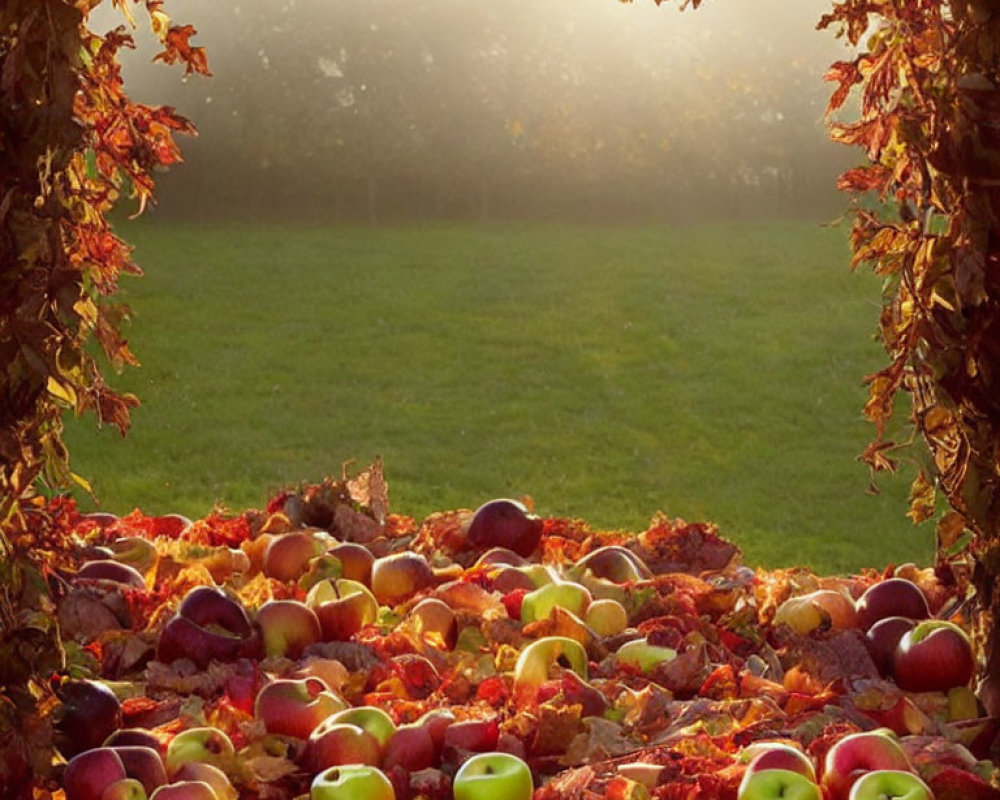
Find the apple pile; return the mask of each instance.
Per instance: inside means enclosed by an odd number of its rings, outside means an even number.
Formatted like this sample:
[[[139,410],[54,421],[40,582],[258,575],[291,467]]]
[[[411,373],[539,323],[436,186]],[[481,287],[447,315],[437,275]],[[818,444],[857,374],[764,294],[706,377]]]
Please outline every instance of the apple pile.
[[[91,675],[52,674],[51,720],[56,748],[50,784],[8,788],[5,798],[49,796],[58,800],[567,800],[573,798],[768,800],[943,800],[1000,798],[1000,721],[986,716],[975,694],[976,664],[961,612],[964,585],[945,569],[907,565],[845,577],[820,577],[806,570],[753,570],[711,524],[655,517],[643,533],[594,530],[579,520],[537,517],[520,501],[497,498],[473,510],[436,513],[422,522],[389,513],[379,464],[357,476],[303,486],[274,496],[264,509],[197,519],[79,513],[70,500],[56,499],[65,548],[50,555],[59,587],[56,611],[65,640],[88,654]]]

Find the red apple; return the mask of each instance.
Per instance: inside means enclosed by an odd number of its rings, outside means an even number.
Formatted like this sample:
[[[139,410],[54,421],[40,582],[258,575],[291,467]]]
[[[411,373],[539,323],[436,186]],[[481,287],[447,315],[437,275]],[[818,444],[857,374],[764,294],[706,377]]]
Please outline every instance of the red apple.
[[[381,767],[386,773],[398,766],[409,772],[413,772],[433,767],[437,764],[438,753],[431,731],[427,726],[416,723],[398,727],[387,745]]]
[[[96,560],[86,562],[77,572],[75,578],[79,580],[104,580],[139,589],[147,589],[146,584],[142,574],[132,566],[112,560]]]
[[[914,583],[906,579],[894,577],[875,583],[866,590],[858,600],[856,605],[858,626],[863,630],[867,630],[878,621],[887,617],[902,617],[918,620],[927,619],[930,615],[927,600],[922,590]]]
[[[815,768],[810,758],[800,749],[784,742],[765,741],[756,743],[745,749],[741,757],[749,757],[744,775],[744,783],[752,773],[768,769],[781,769],[799,773],[806,777],[813,782],[817,780]]]
[[[435,575],[426,558],[418,553],[403,551],[376,559],[372,565],[371,584],[372,592],[380,604],[395,605],[415,593],[434,585],[436,581]]]
[[[298,580],[306,570],[311,559],[322,554],[333,541],[327,533],[314,530],[296,530],[275,536],[268,542],[264,555],[262,567],[265,575],[283,582]]]
[[[277,679],[264,686],[257,695],[255,703],[255,717],[262,722],[269,733],[304,739],[325,719],[336,712],[346,708],[346,703],[331,691],[323,680],[313,677],[301,679]]]
[[[127,777],[136,779],[141,783],[146,793],[150,794],[159,786],[167,783],[167,776],[163,760],[159,751],[147,746],[124,745],[111,748],[119,755],[125,769]]]
[[[130,746],[137,746],[153,748],[162,758],[165,754],[166,748],[165,743],[160,737],[147,728],[120,728],[115,731],[103,742],[103,746],[111,747]]]
[[[166,625],[160,635],[156,651],[157,660],[168,663],[186,657],[202,670],[213,660],[229,662],[241,657],[257,657],[262,648],[259,634],[254,630],[243,606],[216,587],[198,586],[188,592],[179,606],[176,614]]]
[[[309,645],[320,641],[322,634],[320,623],[315,612],[302,602],[290,599],[266,601],[258,610],[255,619],[261,630],[264,649],[267,656],[282,656],[292,659],[298,658]]]
[[[524,557],[530,556],[537,547],[542,535],[543,523],[539,518],[528,513],[528,509],[520,501],[509,499],[495,499],[482,504],[474,514],[466,534],[469,543],[478,548],[504,547]]]
[[[102,530],[118,522],[120,518],[117,515],[110,512],[96,511],[81,515],[81,520],[94,523]]]
[[[443,757],[449,761],[454,761],[456,754],[472,752],[488,752],[496,749],[499,736],[499,724],[495,718],[484,718],[451,723],[444,731],[443,748]]]
[[[161,632],[156,651],[157,660],[168,663],[184,658],[190,659],[198,668],[204,669],[213,661],[230,662],[242,657],[251,655],[261,648],[259,638],[249,639],[219,632],[208,627],[203,627],[184,617],[177,616],[171,619]]]
[[[448,727],[456,721],[456,715],[449,709],[445,708],[431,709],[421,716],[415,724],[426,728],[430,733],[435,749],[435,760],[439,759],[444,743],[444,735]]]
[[[357,581],[342,578],[335,581],[325,580],[318,583],[311,588],[306,598],[306,603],[315,613],[319,622],[323,641],[346,641],[365,626],[375,621],[378,613],[378,602],[370,590],[363,584]]]
[[[822,785],[828,800],[847,800],[852,785],[861,775],[874,770],[911,770],[910,762],[897,740],[889,730],[880,729],[875,731],[848,734],[839,740],[826,752],[822,777]]]
[[[313,730],[307,741],[301,757],[304,768],[311,773],[315,774],[331,767],[349,764],[364,764],[372,766],[379,766],[382,756],[382,749],[378,741],[372,734],[355,724],[335,721],[330,716]]]
[[[457,637],[457,624],[455,612],[442,600],[435,598],[425,598],[420,601],[410,610],[409,615],[415,626],[416,632],[422,639],[435,645],[447,649],[454,649]]]
[[[918,623],[912,630],[903,633],[893,657],[892,666],[894,678],[901,689],[914,692],[946,691],[954,687],[967,685],[975,672],[975,663],[970,640],[966,633],[955,624],[940,620],[926,620]]]
[[[865,644],[880,674],[887,677],[892,675],[892,664],[894,655],[902,636],[916,625],[915,620],[899,616],[890,616],[879,620],[869,627],[865,634]]]
[[[523,590],[523,592],[531,592],[538,588],[532,577],[521,568],[501,565],[495,568],[491,568],[488,574],[491,582],[492,589],[503,594],[507,594],[514,591]]]
[[[98,747],[77,754],[67,763],[63,776],[63,785],[66,795],[66,800],[101,800],[101,795],[107,787],[128,777],[121,759],[112,748]]]
[[[238,793],[226,773],[214,765],[204,762],[191,761],[179,766],[174,775],[174,782],[180,782],[197,781],[206,783],[210,786],[219,800],[238,800]]]
[[[55,726],[59,749],[66,757],[101,746],[110,735],[123,724],[122,707],[117,697],[105,683],[96,680],[82,679],[66,679],[55,690],[61,702],[55,713]]]
[[[350,681],[351,675],[343,663],[335,659],[312,656],[308,656],[298,662],[297,669],[289,675],[296,678],[317,677],[324,681],[334,693],[341,694],[346,684]]]
[[[329,548],[327,554],[336,558],[340,561],[342,569],[342,577],[360,582],[370,587],[371,583],[372,566],[375,559],[371,551],[363,545],[353,542],[342,542]]]
[[[524,566],[530,563],[526,558],[505,547],[491,547],[477,559],[474,566],[477,568],[496,566],[513,566],[515,567]]]
[[[652,574],[645,562],[636,554],[624,547],[616,545],[606,545],[587,554],[575,565],[574,570],[580,574],[587,570],[597,577],[606,579],[615,583],[625,583],[643,580],[651,578]]]
[[[252,632],[252,625],[244,607],[236,600],[217,587],[209,586],[197,586],[190,590],[182,600],[177,610],[177,615],[184,617],[200,625],[214,624],[222,627],[227,631],[240,636],[249,636]]]
[[[211,785],[203,781],[197,780],[188,780],[186,781],[177,781],[160,787],[150,796],[149,800],[219,800]]]

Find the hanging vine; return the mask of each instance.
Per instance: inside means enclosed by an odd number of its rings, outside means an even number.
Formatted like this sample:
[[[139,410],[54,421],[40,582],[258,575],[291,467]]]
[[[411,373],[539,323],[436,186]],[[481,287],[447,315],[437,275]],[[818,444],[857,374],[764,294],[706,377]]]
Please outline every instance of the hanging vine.
[[[1000,229],[1000,9],[990,0],[908,0],[891,3],[844,0],[820,21],[819,28],[833,28],[860,52],[852,59],[834,64],[826,77],[835,85],[828,109],[832,139],[864,150],[868,163],[843,174],[838,186],[853,196],[852,267],[868,266],[885,279],[879,330],[889,364],[868,378],[869,396],[865,411],[877,434],[862,457],[874,472],[896,470],[896,452],[915,436],[925,441],[928,453],[912,485],[909,516],[918,523],[936,516],[938,491],[949,507],[936,525],[939,559],[957,578],[971,570],[974,593],[970,607],[985,660],[983,699],[995,714],[1000,710],[996,676],[1000,675],[1000,645],[996,625],[1000,608]],[[888,436],[900,394],[910,397],[909,432],[895,440]],[[839,119],[850,97],[857,101],[852,119]]]
[[[132,198],[140,213],[153,201],[154,171],[181,160],[174,134],[195,132],[190,123],[171,108],[136,104],[124,92],[118,57],[121,48],[132,47],[130,0],[112,0],[127,22],[101,37],[87,27],[88,16],[101,0],[5,0],[0,6],[0,443],[0,786],[17,797],[31,775],[42,781],[52,770],[52,731],[48,716],[55,700],[46,678],[57,672],[85,672],[92,661],[84,651],[64,647],[55,618],[50,571],[62,547],[60,504],[43,504],[38,492],[87,482],[71,472],[61,424],[65,413],[95,413],[99,424],[114,424],[124,435],[136,397],[114,391],[105,381],[102,364],[89,346],[95,339],[108,365],[117,370],[137,363],[121,330],[129,309],[112,301],[121,274],[139,274],[127,244],[114,234],[107,216],[121,199]],[[145,12],[163,48],[155,59],[182,64],[187,73],[209,74],[203,50],[192,45],[193,27],[172,25],[160,0],[144,0]]]
[[[153,199],[154,171],[181,160],[174,134],[195,132],[190,123],[170,108],[136,104],[125,94],[118,59],[120,49],[135,46],[125,24],[101,37],[86,27],[93,0],[7,0],[0,9],[0,196],[0,418],[0,523],[9,523],[42,482],[54,488],[87,481],[71,472],[62,434],[63,412],[95,413],[99,424],[112,424],[125,433],[136,397],[114,391],[105,381],[102,366],[86,345],[95,338],[112,369],[137,363],[120,328],[129,309],[112,301],[121,274],[139,274],[128,245],[113,233],[107,215],[126,194],[136,201],[140,213]],[[170,24],[161,0],[143,0],[149,20],[163,48],[155,59],[183,65],[186,72],[208,74],[204,51],[190,43],[194,28]],[[112,1],[131,22],[131,0]]]

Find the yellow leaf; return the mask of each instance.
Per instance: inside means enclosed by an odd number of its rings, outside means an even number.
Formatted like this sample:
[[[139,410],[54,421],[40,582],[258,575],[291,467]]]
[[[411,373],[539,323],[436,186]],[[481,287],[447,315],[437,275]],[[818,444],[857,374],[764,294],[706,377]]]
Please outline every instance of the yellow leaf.
[[[84,478],[76,473],[70,472],[70,478],[78,485],[86,491],[89,495],[93,496],[94,494],[91,484]]]
[[[912,483],[910,494],[910,509],[907,513],[915,525],[924,522],[934,514],[936,495],[934,487],[923,471],[920,471]]]
[[[68,406],[75,407],[77,403],[77,398],[72,386],[60,383],[54,377],[49,376],[47,382],[47,389],[50,395]]]
[[[92,298],[88,297],[84,297],[74,303],[73,310],[81,319],[88,328],[93,328],[97,325],[98,310]]]
[[[129,0],[115,0],[117,1],[112,3],[120,8],[129,25],[134,29],[136,25],[134,17],[129,7]]]
[[[938,523],[936,532],[938,543],[938,549],[946,551],[953,547],[960,538],[965,530],[965,520],[963,516],[957,512],[951,511],[943,516]]]
[[[159,39],[163,40],[170,26],[170,17],[161,10],[157,10],[150,13],[151,24],[153,32]]]

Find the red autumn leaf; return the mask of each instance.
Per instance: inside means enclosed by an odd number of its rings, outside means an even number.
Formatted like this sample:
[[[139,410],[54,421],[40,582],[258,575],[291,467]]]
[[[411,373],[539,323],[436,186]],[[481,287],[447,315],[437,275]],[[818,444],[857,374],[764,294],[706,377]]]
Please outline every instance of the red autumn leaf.
[[[882,193],[886,188],[891,172],[881,165],[868,165],[852,169],[842,174],[839,178],[836,185],[839,190],[860,193],[871,191]]]
[[[163,38],[164,50],[154,57],[154,61],[161,61],[167,64],[183,63],[185,70],[185,74],[197,73],[207,76],[211,75],[207,62],[207,58],[204,48],[191,45],[189,39],[197,33],[196,29],[191,25],[171,26]]]
[[[948,767],[932,775],[927,782],[933,793],[935,800],[1000,800],[1000,790],[984,781],[978,776],[966,770],[952,767]]]
[[[824,76],[825,81],[837,83],[838,85],[829,102],[826,111],[828,115],[842,107],[854,85],[860,82],[862,78],[856,62],[839,61],[834,63]]]

